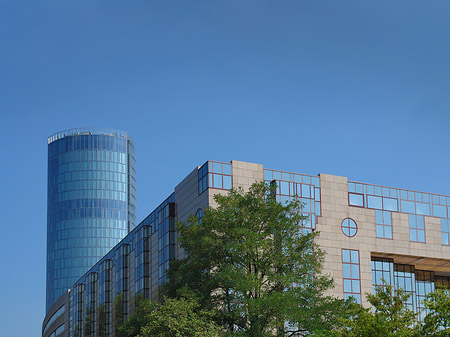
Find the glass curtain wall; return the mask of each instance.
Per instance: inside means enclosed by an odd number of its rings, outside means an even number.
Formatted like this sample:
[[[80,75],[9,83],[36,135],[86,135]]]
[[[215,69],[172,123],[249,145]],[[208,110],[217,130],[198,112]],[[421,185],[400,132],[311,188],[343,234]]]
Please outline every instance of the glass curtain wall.
[[[90,268],[135,227],[135,205],[136,201],[135,176],[135,153],[132,139],[124,131],[88,128],[67,130],[48,137],[48,200],[47,223],[47,287],[46,310]]]

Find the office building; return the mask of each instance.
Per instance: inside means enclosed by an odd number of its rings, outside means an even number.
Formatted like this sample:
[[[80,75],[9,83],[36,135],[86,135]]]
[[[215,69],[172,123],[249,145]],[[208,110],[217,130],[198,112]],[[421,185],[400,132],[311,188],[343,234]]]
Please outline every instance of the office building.
[[[126,132],[114,130],[86,128],[66,130],[48,137],[48,199],[47,222],[47,277],[46,310],[64,293],[73,286],[74,282],[80,277],[135,227],[135,158],[133,141]]]
[[[50,336],[57,329],[62,332],[61,336],[117,336],[116,329],[128,317],[134,313],[136,299],[143,297],[158,301],[159,287],[165,280],[165,272],[169,260],[182,256],[183,252],[177,244],[174,225],[176,221],[186,221],[189,215],[197,214],[200,218],[205,207],[215,207],[214,195],[226,193],[229,188],[240,186],[247,190],[256,181],[277,182],[276,197],[281,203],[299,196],[304,204],[303,211],[310,219],[301,225],[300,232],[321,231],[317,242],[326,253],[324,272],[334,279],[335,287],[328,293],[340,298],[353,297],[367,307],[364,293],[372,293],[374,286],[382,285],[382,279],[397,288],[403,288],[411,294],[408,305],[418,313],[420,319],[424,313],[420,300],[438,284],[450,285],[450,231],[449,226],[450,196],[401,189],[351,181],[345,177],[322,174],[314,176],[265,168],[260,164],[235,161],[227,163],[209,161],[195,169],[175,187],[174,192],[169,196],[129,234],[78,280],[74,284],[71,290],[62,301],[69,313],[64,320],[60,314],[59,321],[54,320],[44,337]],[[55,306],[44,322],[44,328],[59,308]]]

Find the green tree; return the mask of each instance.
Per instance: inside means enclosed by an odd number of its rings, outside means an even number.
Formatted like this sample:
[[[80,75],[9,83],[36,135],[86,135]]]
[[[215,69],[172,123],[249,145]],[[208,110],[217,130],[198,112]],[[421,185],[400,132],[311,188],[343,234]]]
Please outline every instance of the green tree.
[[[424,301],[424,306],[428,311],[428,313],[424,319],[423,326],[423,336],[432,336],[439,337],[450,336],[450,292],[448,289],[440,288],[436,288],[433,292],[429,293]]]
[[[150,323],[150,313],[155,309],[155,305],[150,302],[152,301],[148,300],[141,300],[137,303],[135,314],[129,317],[123,324],[119,326],[118,331],[119,331],[118,336],[123,337],[134,337],[138,336],[141,331],[143,327]]]
[[[198,303],[192,299],[182,298],[180,299],[165,299],[162,303],[154,304],[147,300],[141,302],[137,309],[136,314],[126,321],[120,328],[121,335],[125,337],[218,337],[222,335],[222,330],[211,320],[211,313],[204,310],[200,310]]]
[[[419,325],[416,324],[416,314],[406,306],[406,302],[410,296],[401,289],[397,289],[394,295],[390,286],[377,287],[376,295],[370,294],[366,294],[367,301],[374,307],[370,308],[364,308],[360,305],[355,303],[350,304],[349,309],[349,318],[345,320],[346,329],[342,331],[341,336],[350,337],[407,337],[420,336],[419,331]]]
[[[307,218],[301,214],[301,203],[297,200],[283,204],[276,202],[270,187],[262,183],[254,183],[246,194],[242,189],[233,189],[226,195],[218,195],[214,197],[218,207],[205,210],[201,224],[196,217],[190,217],[187,223],[177,223],[180,243],[186,254],[186,258],[171,262],[169,270],[169,282],[167,286],[167,295],[174,297],[179,296],[179,289],[188,289],[195,294],[204,308],[215,311],[215,319],[230,335],[243,336],[272,336],[276,332],[280,337],[306,331],[310,333],[331,331],[339,325],[338,317],[343,313],[343,301],[330,297],[324,296],[324,292],[333,286],[333,280],[321,274],[324,254],[313,240],[319,233],[300,234],[299,227]],[[289,331],[282,331],[285,323],[289,326]]]

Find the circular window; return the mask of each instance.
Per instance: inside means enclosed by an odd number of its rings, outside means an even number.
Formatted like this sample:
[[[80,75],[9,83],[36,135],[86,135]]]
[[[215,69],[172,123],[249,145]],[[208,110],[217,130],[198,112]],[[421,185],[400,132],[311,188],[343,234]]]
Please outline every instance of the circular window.
[[[351,218],[347,218],[343,220],[341,226],[342,232],[348,237],[352,237],[356,235],[358,230],[356,222],[352,219]]]

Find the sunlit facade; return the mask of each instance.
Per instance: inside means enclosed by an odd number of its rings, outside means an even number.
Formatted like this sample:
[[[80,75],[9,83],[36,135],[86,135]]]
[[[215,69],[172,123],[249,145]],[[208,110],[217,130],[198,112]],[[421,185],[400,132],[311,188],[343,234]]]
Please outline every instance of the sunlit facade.
[[[48,137],[48,199],[47,222],[47,276],[46,311],[66,291],[72,287],[74,282],[80,277],[135,227],[135,205],[136,201],[135,174],[135,154],[133,142],[127,133],[115,130],[84,128],[63,131]]]
[[[364,294],[373,292],[377,286],[391,285],[395,289],[403,288],[411,295],[407,306],[416,311],[419,320],[426,314],[421,301],[438,284],[450,286],[450,257],[449,228],[450,196],[446,196],[350,181],[345,177],[322,174],[316,176],[265,168],[261,165],[234,160],[228,163],[209,161],[197,167],[175,187],[174,192],[169,196],[129,234],[86,273],[74,283],[65,305],[70,313],[67,319],[63,336],[117,336],[117,330],[121,323],[134,313],[137,301],[142,298],[159,301],[161,283],[167,282],[166,271],[170,260],[182,257],[184,253],[176,241],[175,222],[186,221],[191,214],[201,217],[206,207],[215,207],[214,195],[227,193],[230,188],[241,187],[247,189],[256,181],[264,181],[270,184],[276,184],[276,199],[282,203],[298,197],[303,204],[303,213],[309,217],[300,225],[299,233],[320,232],[317,242],[325,252],[324,272],[334,278],[335,286],[328,294],[341,298],[353,297],[363,305],[368,306]],[[50,321],[60,308],[55,305],[45,320]],[[47,337],[50,331],[56,331],[58,323],[48,329]]]

